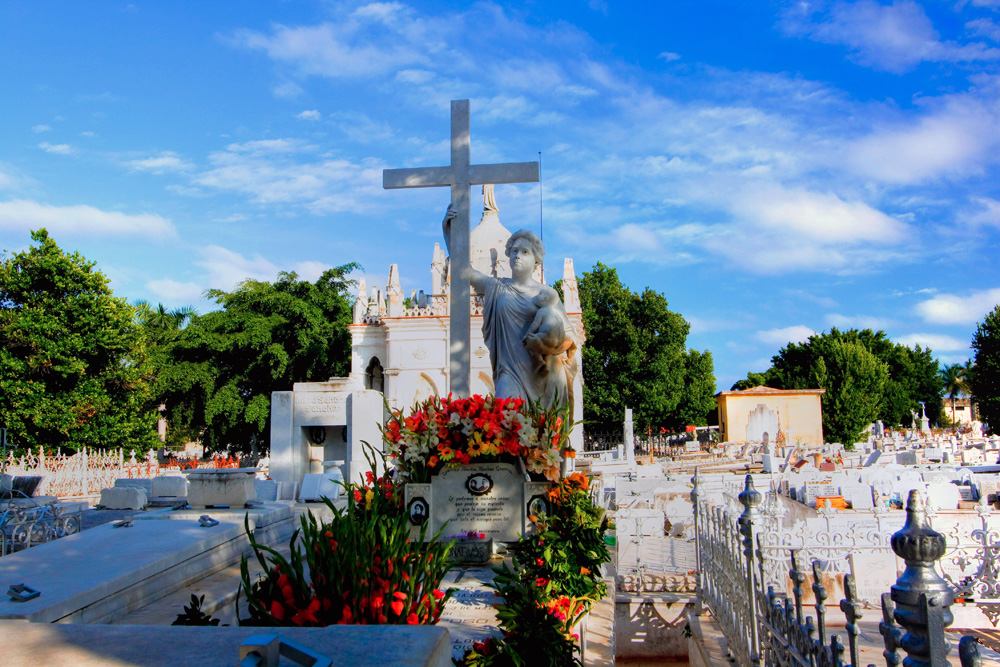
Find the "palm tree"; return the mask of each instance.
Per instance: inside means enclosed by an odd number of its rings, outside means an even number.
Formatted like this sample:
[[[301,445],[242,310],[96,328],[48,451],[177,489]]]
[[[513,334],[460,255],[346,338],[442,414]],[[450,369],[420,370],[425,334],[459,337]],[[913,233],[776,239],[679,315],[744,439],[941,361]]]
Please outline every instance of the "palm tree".
[[[169,311],[161,302],[154,309],[147,301],[139,299],[133,302],[136,312],[137,321],[149,334],[152,339],[158,342],[173,338],[176,332],[184,328],[197,313],[193,306],[186,306]]]
[[[971,366],[971,361],[964,364],[953,364],[941,367],[940,371],[940,375],[943,385],[943,394],[951,399],[952,419],[955,417],[955,399],[961,395],[969,395],[968,374],[968,370]]]

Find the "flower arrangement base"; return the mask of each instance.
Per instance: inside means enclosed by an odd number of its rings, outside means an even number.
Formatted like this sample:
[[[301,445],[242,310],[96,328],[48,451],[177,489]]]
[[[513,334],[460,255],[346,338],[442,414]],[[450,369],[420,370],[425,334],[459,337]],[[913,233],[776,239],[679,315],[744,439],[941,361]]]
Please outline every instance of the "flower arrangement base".
[[[449,559],[453,562],[460,565],[486,565],[493,556],[493,540],[488,538],[458,537],[449,553]]]

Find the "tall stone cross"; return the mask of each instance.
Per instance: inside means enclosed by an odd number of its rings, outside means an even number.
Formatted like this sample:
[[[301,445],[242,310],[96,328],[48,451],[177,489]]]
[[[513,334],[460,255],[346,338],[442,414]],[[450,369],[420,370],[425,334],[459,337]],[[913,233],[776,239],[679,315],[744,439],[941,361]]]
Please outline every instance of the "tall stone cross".
[[[458,397],[468,397],[471,392],[471,349],[470,337],[471,321],[470,298],[470,187],[474,185],[535,182],[539,182],[539,162],[470,165],[470,117],[468,100],[451,101],[451,162],[450,166],[401,169],[387,169],[383,171],[383,187],[387,189],[450,186],[452,206],[457,215],[452,223],[449,246],[451,259],[450,318],[450,391]]]

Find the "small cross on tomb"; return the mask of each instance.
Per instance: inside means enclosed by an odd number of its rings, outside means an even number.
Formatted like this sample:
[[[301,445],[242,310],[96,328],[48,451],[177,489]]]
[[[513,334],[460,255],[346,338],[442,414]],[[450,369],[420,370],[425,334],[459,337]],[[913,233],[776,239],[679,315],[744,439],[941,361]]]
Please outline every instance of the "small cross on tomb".
[[[470,117],[468,100],[452,100],[451,105],[451,162],[450,166],[400,169],[384,169],[383,174],[383,187],[387,189],[450,186],[452,205],[457,217],[452,222],[450,249],[452,257],[450,299],[450,391],[458,397],[470,396],[471,387],[470,230],[470,187],[474,185],[539,182],[539,162],[534,162],[470,165]]]

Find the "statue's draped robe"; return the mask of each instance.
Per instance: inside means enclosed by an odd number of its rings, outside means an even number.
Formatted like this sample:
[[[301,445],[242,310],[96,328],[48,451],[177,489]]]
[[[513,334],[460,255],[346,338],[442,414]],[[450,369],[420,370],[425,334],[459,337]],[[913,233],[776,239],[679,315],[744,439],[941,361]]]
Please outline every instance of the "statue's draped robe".
[[[491,278],[485,284],[484,293],[483,337],[490,354],[494,382],[497,397],[518,396],[533,401],[541,400],[545,406],[566,405],[571,399],[571,388],[574,371],[566,354],[552,355],[545,357],[549,372],[544,378],[535,373],[531,357],[523,342],[537,311],[533,301],[535,294],[522,293],[514,283],[508,279]],[[567,336],[572,330],[572,326],[563,312]]]

